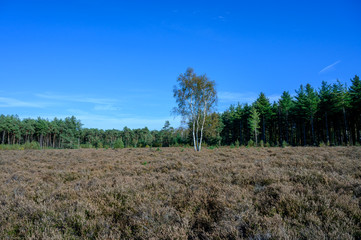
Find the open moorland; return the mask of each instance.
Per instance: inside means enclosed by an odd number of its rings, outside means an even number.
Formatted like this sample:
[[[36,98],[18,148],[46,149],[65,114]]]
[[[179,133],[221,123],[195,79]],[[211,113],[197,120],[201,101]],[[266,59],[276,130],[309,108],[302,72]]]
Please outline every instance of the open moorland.
[[[196,154],[191,148],[129,149],[32,150],[16,151],[0,151],[0,239],[150,239],[361,239],[361,147],[327,147],[323,148],[291,147],[289,148],[225,148],[205,149]]]

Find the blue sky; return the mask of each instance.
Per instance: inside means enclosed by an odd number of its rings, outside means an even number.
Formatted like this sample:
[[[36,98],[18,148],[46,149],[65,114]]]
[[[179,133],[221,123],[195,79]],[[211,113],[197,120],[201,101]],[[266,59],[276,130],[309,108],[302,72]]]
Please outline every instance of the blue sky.
[[[356,74],[361,75],[361,4],[358,0],[327,1],[129,1],[32,1],[0,0],[0,114],[16,114],[20,117],[63,118],[74,115],[88,128],[121,129],[125,126],[139,128],[146,126],[150,129],[160,129],[168,119],[177,128],[181,122],[169,114],[176,103],[171,93],[178,75],[192,66],[197,74],[206,74],[209,78],[216,81],[219,100],[217,110],[224,111],[230,104],[253,102],[262,90],[272,101],[277,99],[285,89],[292,93],[302,84],[309,83],[316,88],[320,86],[322,79],[331,83],[338,79],[347,83]]]

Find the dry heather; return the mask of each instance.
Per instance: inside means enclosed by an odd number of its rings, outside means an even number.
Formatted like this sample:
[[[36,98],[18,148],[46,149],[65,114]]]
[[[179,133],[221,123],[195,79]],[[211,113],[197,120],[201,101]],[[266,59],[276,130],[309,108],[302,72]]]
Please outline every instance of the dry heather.
[[[24,238],[29,239],[189,239],[361,239],[361,147],[331,147],[326,148],[236,148],[205,149],[200,153],[194,153],[192,149],[172,148],[155,149],[83,150],[48,150],[0,151],[0,239]]]

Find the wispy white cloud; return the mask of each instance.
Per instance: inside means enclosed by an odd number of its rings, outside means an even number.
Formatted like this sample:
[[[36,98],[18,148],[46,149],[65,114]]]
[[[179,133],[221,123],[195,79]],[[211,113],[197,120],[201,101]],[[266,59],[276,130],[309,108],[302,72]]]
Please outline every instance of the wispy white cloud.
[[[333,69],[334,67],[335,66],[341,62],[340,60],[337,61],[327,66],[320,71],[319,74],[327,72]]]
[[[42,108],[46,106],[48,104],[46,103],[40,102],[36,102],[24,101],[12,98],[0,97],[0,107],[23,107],[38,108]]]
[[[114,129],[122,129],[126,126],[133,129],[138,128],[142,128],[147,127],[151,130],[156,129],[161,129],[166,121],[170,121],[171,125],[175,128],[181,126],[181,118],[179,117],[174,118],[170,116],[169,117],[165,116],[153,117],[141,116],[132,114],[124,113],[118,113],[109,115],[109,113],[102,113],[89,111],[73,108],[65,110],[72,115],[73,115],[83,123],[85,128]]]
[[[250,103],[257,99],[257,94],[255,93],[237,93],[233,92],[221,91],[222,92],[218,92],[218,97],[220,102],[227,103],[232,103],[236,102],[245,103]]]
[[[30,117],[35,118],[39,116],[46,119],[52,119],[55,117],[63,119],[73,115],[83,123],[83,127],[91,128],[110,129],[121,129],[126,126],[130,128],[142,128],[146,126],[150,129],[161,129],[167,119],[173,127],[179,127],[181,122],[180,119],[175,119],[169,115],[169,111],[160,111],[155,115],[149,110],[154,108],[158,103],[154,103],[148,100],[148,95],[155,94],[157,96],[159,92],[152,90],[133,89],[133,90],[116,98],[107,96],[94,96],[83,94],[71,94],[51,92],[44,92],[36,94],[22,93],[15,96],[6,96],[0,95],[0,109],[3,109],[3,113],[11,112],[10,114],[15,110],[21,118],[26,118]],[[127,104],[128,102],[138,104],[139,109],[145,109],[138,115],[134,109]],[[34,110],[23,113],[17,111],[15,107],[23,107],[34,108]],[[27,101],[28,98],[32,101]]]
[[[116,107],[110,104],[106,104],[108,105],[96,105],[94,106],[94,110],[99,111],[117,111],[121,109],[118,107]]]
[[[259,93],[250,92],[246,93],[225,92],[220,91],[218,94],[219,101],[222,103],[230,103],[228,104],[235,103],[246,103],[250,104],[257,100],[258,96],[259,98]],[[281,96],[277,94],[274,94],[266,96],[270,101],[272,104],[274,101],[278,101],[280,97]]]
[[[94,103],[92,104],[103,104],[107,105],[108,104],[112,104],[116,102],[116,100],[115,99],[105,98],[99,98],[89,97],[78,95],[59,95],[48,93],[44,94],[36,94],[34,95],[40,98],[66,101],[71,102]]]
[[[63,104],[65,102],[67,102],[67,104],[72,103],[83,103],[94,104],[93,108],[91,108],[95,111],[117,111],[121,109],[115,105],[118,101],[118,100],[110,98],[99,98],[80,95],[62,95],[47,93],[43,94],[36,94],[36,96],[40,98],[53,100]]]
[[[219,21],[224,22],[226,21],[226,18],[224,16],[220,15],[217,16],[212,18]]]
[[[113,116],[106,115],[89,113],[81,110],[72,109],[68,109],[68,111],[72,112],[75,117],[81,120],[85,127],[97,128],[106,129],[122,129],[126,126],[133,129],[136,128],[142,128],[147,127],[151,130],[156,129],[161,129],[166,121],[170,121],[171,125],[174,127],[179,127],[181,122],[180,118],[167,117],[149,118],[142,116],[132,116],[127,114],[121,115],[111,115]]]

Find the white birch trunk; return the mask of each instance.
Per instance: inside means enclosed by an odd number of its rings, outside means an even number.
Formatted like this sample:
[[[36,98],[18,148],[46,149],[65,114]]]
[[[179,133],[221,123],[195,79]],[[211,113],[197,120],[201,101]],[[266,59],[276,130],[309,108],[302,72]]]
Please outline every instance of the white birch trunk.
[[[199,151],[201,151],[201,147],[203,135],[203,131],[206,117],[207,113],[207,101],[205,101],[205,103],[203,115],[203,119],[201,129],[201,136],[199,146]]]
[[[193,128],[192,133],[193,131],[193,137],[194,147],[195,151],[197,151],[197,147],[195,133],[195,118],[193,121]]]

